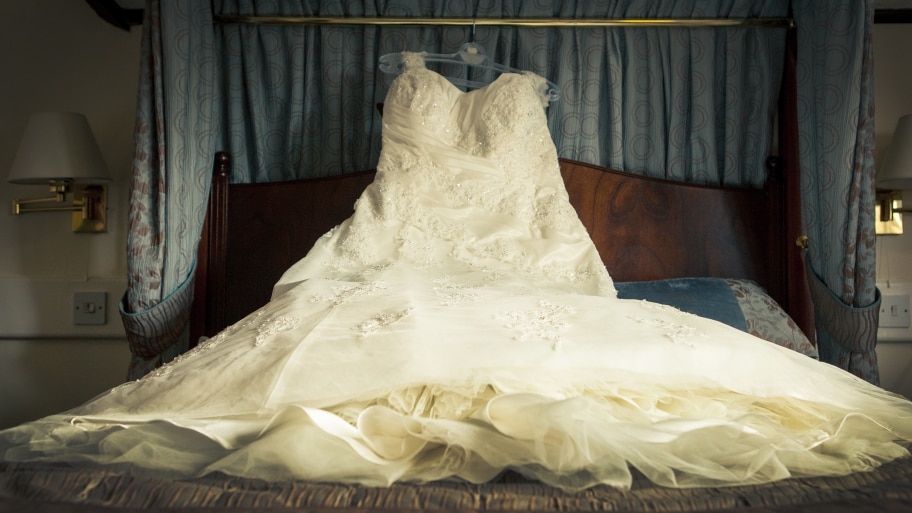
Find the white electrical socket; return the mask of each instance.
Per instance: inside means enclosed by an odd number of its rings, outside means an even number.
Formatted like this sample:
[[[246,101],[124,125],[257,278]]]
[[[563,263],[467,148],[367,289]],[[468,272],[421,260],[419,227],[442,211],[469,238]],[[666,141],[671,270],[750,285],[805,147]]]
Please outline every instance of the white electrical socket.
[[[75,292],[73,295],[73,325],[102,325],[106,324],[106,304],[107,292]]]
[[[910,328],[910,295],[884,295],[881,300],[879,320],[879,328]]]

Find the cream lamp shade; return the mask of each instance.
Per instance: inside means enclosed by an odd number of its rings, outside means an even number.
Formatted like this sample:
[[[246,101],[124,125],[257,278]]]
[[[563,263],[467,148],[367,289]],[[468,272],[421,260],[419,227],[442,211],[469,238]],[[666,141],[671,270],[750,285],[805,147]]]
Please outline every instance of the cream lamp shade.
[[[878,189],[894,191],[908,189],[912,189],[912,115],[904,115],[898,122],[890,144],[885,153],[883,162],[877,173],[876,185]]]
[[[80,183],[103,183],[111,181],[110,174],[85,116],[77,113],[63,112],[34,113],[30,118],[8,176],[8,182],[16,184],[47,184],[55,182]]]
[[[106,231],[107,182],[111,181],[110,174],[85,116],[81,114],[68,112],[44,112],[34,114],[30,117],[8,176],[8,182],[15,184],[47,186],[52,196],[13,199],[11,212],[16,215],[44,212],[71,212],[73,231],[79,233],[101,233]],[[72,201],[67,203],[68,194],[72,194]]]

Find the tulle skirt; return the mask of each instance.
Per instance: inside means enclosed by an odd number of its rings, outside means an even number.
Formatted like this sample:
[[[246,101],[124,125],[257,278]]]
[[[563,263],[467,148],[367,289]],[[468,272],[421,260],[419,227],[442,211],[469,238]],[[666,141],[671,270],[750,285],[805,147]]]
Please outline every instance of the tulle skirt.
[[[498,279],[496,288],[487,274],[424,280],[415,273],[387,269],[370,281],[306,280],[188,354],[140,380],[119,386],[72,410],[0,432],[0,450],[8,461],[46,460],[102,464],[133,473],[189,478],[215,471],[270,480],[300,479],[386,485],[399,480],[422,481],[455,478],[481,483],[508,469],[572,491],[600,483],[629,488],[633,467],[661,486],[686,487],[763,483],[793,476],[840,475],[867,470],[906,454],[912,435],[912,403],[847,373],[716,322],[653,303],[580,294],[554,286],[531,290],[527,282]]]

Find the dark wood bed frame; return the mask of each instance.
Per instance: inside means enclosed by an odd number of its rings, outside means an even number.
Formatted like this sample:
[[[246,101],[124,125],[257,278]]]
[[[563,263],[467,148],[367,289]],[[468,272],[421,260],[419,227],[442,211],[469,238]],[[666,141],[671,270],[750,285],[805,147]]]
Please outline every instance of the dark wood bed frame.
[[[681,277],[748,278],[760,283],[788,312],[795,306],[797,294],[787,271],[790,259],[800,258],[800,249],[789,243],[787,191],[777,166],[772,166],[771,178],[762,190],[693,185],[643,177],[562,158],[561,169],[570,198],[615,281],[641,281]],[[355,200],[374,177],[372,170],[333,177],[271,183],[230,184],[231,158],[224,152],[216,155],[207,216],[200,243],[191,326],[191,342],[212,335],[268,302],[274,285],[286,268],[305,255],[316,239],[352,214]]]

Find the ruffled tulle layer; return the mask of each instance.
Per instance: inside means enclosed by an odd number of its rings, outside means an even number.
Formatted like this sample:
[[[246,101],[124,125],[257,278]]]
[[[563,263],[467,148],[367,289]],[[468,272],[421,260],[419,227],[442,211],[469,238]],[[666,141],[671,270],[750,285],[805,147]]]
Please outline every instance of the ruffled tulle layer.
[[[912,403],[842,371],[713,321],[659,305],[548,289],[533,292],[523,283],[500,279],[497,287],[421,279],[418,273],[390,268],[370,283],[309,279],[172,364],[143,379],[120,386],[75,409],[0,433],[0,451],[7,460],[73,461],[119,466],[130,471],[188,478],[215,471],[266,479],[301,479],[386,485],[398,480],[425,481],[455,477],[481,483],[509,468],[561,488],[576,489],[599,483],[630,487],[632,467],[660,485],[686,487],[767,482],[793,476],[846,475],[907,454],[905,443],[912,438]]]
[[[686,487],[754,484],[801,476],[841,475],[873,469],[882,463],[909,454],[903,441],[912,438],[910,409],[903,399],[884,393],[879,405],[862,413],[793,398],[760,398],[712,389],[637,391],[619,384],[610,396],[596,390],[581,391],[567,398],[528,393],[504,393],[491,386],[456,389],[440,386],[425,386],[401,390],[379,399],[352,402],[325,409],[289,405],[271,414],[235,415],[213,418],[123,422],[113,419],[55,416],[4,433],[7,460],[46,460],[104,464],[139,474],[174,477],[193,477],[216,471],[269,480],[299,479],[347,482],[383,486],[399,481],[428,481],[455,477],[478,483],[488,481],[507,468],[563,489],[575,490],[601,483],[623,488],[632,485],[632,467],[663,487]]]

